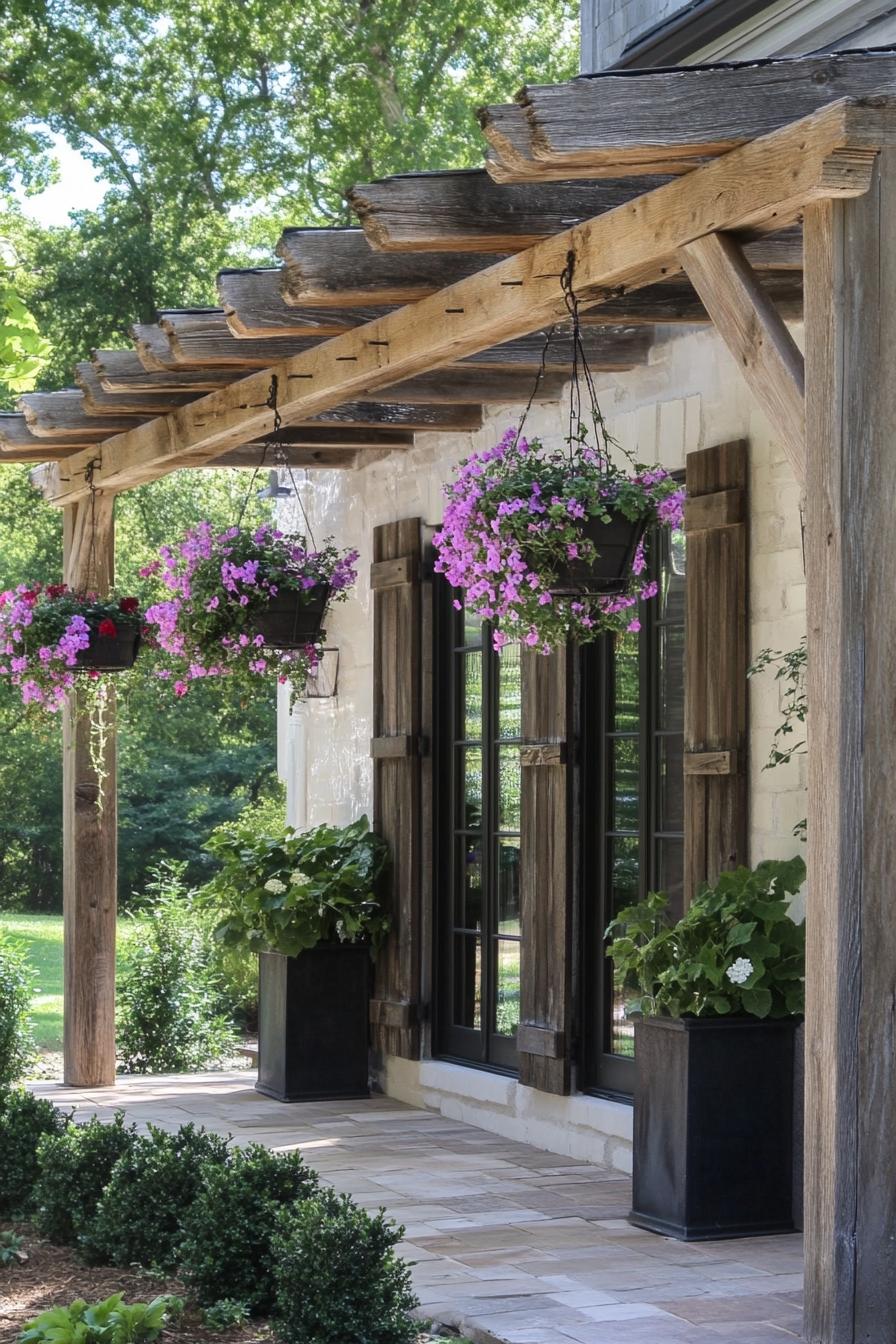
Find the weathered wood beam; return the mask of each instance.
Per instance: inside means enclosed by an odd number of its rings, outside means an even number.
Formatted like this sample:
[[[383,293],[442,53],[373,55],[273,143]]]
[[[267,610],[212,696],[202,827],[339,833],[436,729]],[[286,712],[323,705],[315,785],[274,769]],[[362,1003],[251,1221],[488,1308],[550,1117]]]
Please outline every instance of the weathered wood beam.
[[[222,270],[217,277],[217,289],[230,331],[234,336],[242,338],[313,335],[325,337],[333,336],[384,315],[391,309],[381,306],[334,308],[295,307],[286,304],[281,293],[282,267],[239,270]]]
[[[387,456],[393,449],[360,444],[348,448],[307,446],[291,444],[284,450],[285,460],[281,465],[297,469],[332,469],[351,470],[372,460]],[[203,465],[206,468],[258,469],[261,458],[260,446],[249,444],[233,450]],[[269,453],[264,462],[265,467],[274,465]]]
[[[211,368],[192,370],[181,368],[149,372],[135,350],[95,350],[92,356],[92,363],[102,386],[107,392],[136,391],[212,391],[235,380],[233,371]]]
[[[692,284],[685,280],[676,279],[611,298],[593,306],[586,306],[580,315],[584,325],[612,325],[621,322],[651,325],[704,324],[712,320]],[[802,275],[782,270],[757,275],[759,285],[781,316],[793,320],[801,320],[803,309]]]
[[[297,422],[297,427],[305,425],[338,425],[347,428],[401,428],[419,431],[456,432],[473,432],[482,427],[482,407],[478,405],[407,403],[396,401],[377,400],[368,402],[347,402],[305,422]]]
[[[98,433],[104,437],[142,425],[148,417],[120,413],[93,415],[86,410],[81,392],[74,389],[49,393],[25,393],[19,399],[18,404],[32,433],[38,437],[71,441],[96,442]]]
[[[409,303],[468,277],[492,264],[496,258],[488,253],[465,253],[454,255],[438,252],[400,256],[372,251],[361,229],[286,229],[276,249],[283,262],[282,296],[287,304],[302,306],[353,306],[357,304],[399,305]]]
[[[805,1156],[806,1304],[804,1337],[808,1344],[861,1344],[896,1339],[896,1276],[893,1265],[896,1218],[892,1118],[896,1110],[896,922],[893,918],[893,818],[896,813],[896,737],[893,702],[896,631],[893,596],[896,586],[896,478],[893,427],[896,422],[896,382],[891,374],[896,343],[896,150],[883,150],[871,189],[861,200],[812,204],[806,211],[807,523],[806,545],[809,741]]]
[[[305,335],[256,339],[238,338],[233,335],[222,310],[198,313],[166,311],[159,314],[159,326],[169,345],[171,363],[192,366],[209,364],[251,367],[267,367],[280,360],[310,348],[328,337],[321,335]],[[156,358],[162,358],[155,350]]]
[[[131,389],[111,392],[105,388],[92,363],[84,361],[76,365],[75,378],[83,397],[84,410],[89,415],[99,417],[119,416],[123,414],[135,414],[147,416],[166,414],[180,406],[188,404],[203,393],[199,391],[136,391]]]
[[[606,181],[594,183],[568,182],[544,185],[498,187],[483,169],[401,174],[354,186],[345,194],[372,248],[390,252],[447,252],[514,253],[627,202],[635,196],[662,184],[667,179]]]
[[[41,437],[34,434],[29,427],[23,413],[0,412],[0,452],[37,452],[41,454],[41,458],[67,455],[71,451],[83,451],[87,443],[83,435],[73,434],[67,439]],[[108,429],[100,429],[95,432],[94,442],[99,442],[108,437]]]
[[[278,441],[287,447],[306,448],[321,447],[343,449],[375,448],[404,449],[414,446],[414,430],[405,428],[392,429],[349,425],[342,427],[335,425],[323,425],[318,421],[292,424],[281,429],[278,437],[266,436],[258,441],[267,445],[266,466],[276,466],[274,454]]]
[[[520,251],[588,219],[626,203],[669,180],[664,177],[498,186],[485,171],[471,169],[400,175],[353,187],[346,195],[360,219],[371,247],[392,252],[470,251],[508,253]],[[758,269],[802,269],[802,235],[799,227],[748,243],[749,262]],[[630,320],[622,306],[620,321]]]
[[[680,254],[683,266],[752,392],[782,444],[800,485],[805,483],[805,374],[803,357],[778,310],[762,288],[740,248],[729,235],[710,233],[682,247]]]
[[[562,85],[526,86],[517,97],[517,114],[498,108],[482,108],[479,117],[485,133],[504,166],[504,179],[539,177],[542,168],[566,173],[569,178],[688,172],[705,161],[807,116],[837,99],[896,92],[896,51],[856,52],[671,70],[610,72],[579,77]]]
[[[858,195],[867,190],[876,147],[896,137],[896,99],[854,103],[848,99],[729,154],[630,203],[512,257],[467,280],[267,370],[103,445],[94,480],[106,488],[124,489],[189,462],[207,460],[271,429],[272,415],[265,405],[272,371],[282,388],[281,411],[287,423],[315,415],[350,399],[455,361],[495,342],[517,338],[566,312],[559,279],[571,252],[575,257],[575,287],[583,298],[618,287],[654,284],[680,270],[679,248],[706,233],[721,230],[778,228],[794,219],[810,200]],[[87,455],[53,467],[47,496],[59,504],[84,494]]]
[[[84,711],[83,692],[77,692],[80,713],[71,704],[63,716],[63,872],[64,952],[63,1023],[64,1082],[70,1086],[87,1087],[113,1085],[116,1073],[115,1028],[115,963],[117,895],[117,806],[115,708],[113,689],[106,713],[107,725],[102,810],[96,805],[101,783],[91,759],[89,715]],[[107,592],[114,580],[114,498],[108,494],[66,507],[63,532],[63,578],[75,591]]]

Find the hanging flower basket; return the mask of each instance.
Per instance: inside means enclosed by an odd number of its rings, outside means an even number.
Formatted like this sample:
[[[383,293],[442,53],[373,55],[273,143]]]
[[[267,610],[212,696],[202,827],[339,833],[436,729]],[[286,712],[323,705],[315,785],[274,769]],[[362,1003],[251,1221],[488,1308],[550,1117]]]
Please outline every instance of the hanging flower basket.
[[[568,450],[550,451],[538,440],[526,441],[515,428],[509,428],[496,446],[465,459],[446,491],[448,500],[441,529],[433,535],[438,554],[435,569],[462,591],[469,611],[493,624],[495,648],[515,640],[547,653],[573,639],[586,643],[604,633],[638,628],[636,604],[655,595],[657,586],[645,577],[644,533],[653,526],[681,527],[685,491],[663,468],[632,463],[624,471],[611,458],[612,441],[604,432],[601,451],[589,446],[582,437],[569,440]]]
[[[141,643],[140,626],[130,622],[126,624],[113,618],[106,618],[100,621],[88,618],[89,642],[87,648],[79,650],[76,656],[77,667],[101,673],[115,673],[129,670],[134,665]]]
[[[255,618],[256,632],[263,636],[265,648],[295,650],[318,644],[323,636],[323,622],[330,598],[330,584],[321,584],[307,592],[288,589],[277,594]]]
[[[141,619],[138,598],[98,597],[94,594],[76,594],[61,584],[18,588],[0,594],[0,676],[7,678],[20,692],[24,704],[53,712],[60,710],[81,671],[93,682],[102,674],[123,671],[133,666],[140,645]]]
[[[158,673],[171,680],[175,694],[183,696],[195,679],[219,676],[237,677],[250,684],[260,677],[273,675],[300,688],[319,662],[323,620],[331,603],[344,599],[356,576],[357,551],[340,552],[329,539],[320,549],[311,549],[303,536],[286,534],[267,524],[252,530],[236,526],[217,534],[207,521],[191,529],[177,546],[161,548],[161,559],[142,573],[159,573],[171,596],[146,610],[146,622],[169,661]]]

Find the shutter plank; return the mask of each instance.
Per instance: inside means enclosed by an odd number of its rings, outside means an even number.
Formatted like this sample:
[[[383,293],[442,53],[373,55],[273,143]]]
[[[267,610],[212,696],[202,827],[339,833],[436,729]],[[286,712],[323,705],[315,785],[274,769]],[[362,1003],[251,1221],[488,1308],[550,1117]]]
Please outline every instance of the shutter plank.
[[[702,882],[715,880],[720,872],[747,861],[747,787],[748,543],[747,522],[748,449],[744,442],[735,442],[688,454],[686,467],[687,595],[685,671],[685,789],[684,901],[689,904]]]

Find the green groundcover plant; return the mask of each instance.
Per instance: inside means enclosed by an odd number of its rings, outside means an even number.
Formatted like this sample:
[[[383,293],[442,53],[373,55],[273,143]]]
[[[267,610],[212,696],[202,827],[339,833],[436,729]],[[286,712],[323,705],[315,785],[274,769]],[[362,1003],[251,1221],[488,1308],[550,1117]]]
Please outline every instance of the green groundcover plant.
[[[30,1013],[32,1000],[35,989],[35,975],[30,965],[25,947],[0,928],[0,1087],[16,1082],[24,1075],[37,1054]]]
[[[276,1334],[283,1344],[413,1344],[418,1335],[418,1326],[409,1313],[418,1303],[410,1285],[410,1268],[393,1253],[405,1230],[388,1221],[382,1212],[373,1216],[330,1189],[316,1198],[282,1214],[280,1232],[275,1242]]]
[[[125,1304],[122,1294],[115,1294],[101,1303],[90,1305],[83,1299],[76,1300],[71,1306],[54,1308],[43,1313],[27,1325],[20,1337],[20,1344],[151,1344],[180,1313],[184,1304],[178,1297],[160,1296],[148,1303]]]
[[[220,912],[214,935],[226,945],[243,945],[254,951],[272,950],[293,956],[324,941],[369,942],[375,953],[389,925],[382,906],[383,883],[388,863],[388,844],[370,831],[366,816],[345,827],[323,825],[300,834],[288,827],[264,833],[238,819],[215,830],[206,846],[221,865],[218,875],[203,889],[203,901]]]
[[[60,1134],[70,1122],[70,1116],[60,1111],[49,1102],[19,1088],[0,1090],[0,1218],[28,1212],[32,1206],[34,1186],[38,1175],[38,1151],[43,1136]]]
[[[40,1139],[37,1152],[39,1173],[34,1189],[35,1225],[42,1236],[58,1245],[75,1245],[90,1223],[105,1187],[117,1162],[132,1146],[136,1132],[135,1126],[124,1124],[124,1112],[118,1111],[110,1124],[93,1117],[84,1124],[71,1124],[57,1134],[47,1134]]]
[[[613,962],[618,983],[635,994],[628,1013],[674,1016],[747,1015],[778,1018],[802,1013],[804,1004],[805,927],[790,916],[790,901],[805,880],[805,864],[800,856],[787,861],[767,860],[752,870],[744,867],[721,874],[714,885],[705,884],[681,920],[671,920],[668,896],[653,892],[642,902],[622,910],[607,930],[609,956]]]
[[[237,1300],[252,1314],[268,1314],[273,1304],[273,1239],[278,1210],[313,1196],[318,1188],[317,1174],[305,1165],[300,1153],[276,1154],[261,1145],[252,1145],[246,1149],[233,1151],[227,1165],[210,1165],[205,1172],[202,1187],[185,1216],[179,1252],[181,1274],[201,1305],[212,1305],[228,1298]]]

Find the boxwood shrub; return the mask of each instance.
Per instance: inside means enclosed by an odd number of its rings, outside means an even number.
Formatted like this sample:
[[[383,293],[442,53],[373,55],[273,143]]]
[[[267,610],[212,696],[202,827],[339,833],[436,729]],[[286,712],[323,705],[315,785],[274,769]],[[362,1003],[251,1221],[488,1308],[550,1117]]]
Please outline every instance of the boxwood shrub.
[[[39,1174],[34,1191],[35,1222],[42,1236],[59,1245],[75,1245],[92,1218],[117,1161],[133,1144],[136,1133],[134,1125],[124,1126],[124,1111],[118,1111],[110,1124],[94,1118],[83,1124],[72,1124],[60,1133],[42,1137],[38,1149]]]
[[[186,1214],[180,1253],[180,1272],[202,1305],[211,1305],[223,1299],[238,1299],[253,1314],[267,1314],[273,1306],[273,1243],[279,1210],[311,1196],[319,1189],[317,1175],[305,1165],[300,1153],[278,1155],[258,1144],[231,1153],[229,1164],[207,1168],[202,1187]]]
[[[410,1269],[394,1255],[394,1247],[405,1230],[386,1220],[382,1212],[373,1217],[346,1197],[329,1190],[280,1215],[280,1228],[274,1244],[274,1270],[277,1312],[274,1331],[285,1344],[414,1344],[420,1327],[408,1314],[418,1304],[410,1285]]]
[[[0,1089],[0,1216],[28,1213],[32,1207],[34,1187],[38,1176],[38,1148],[42,1137],[62,1134],[71,1117],[59,1110],[49,1102],[21,1089]]]
[[[229,1141],[188,1123],[172,1134],[149,1125],[148,1136],[137,1136],[117,1160],[94,1213],[84,1229],[79,1245],[88,1263],[127,1266],[135,1263],[170,1273],[177,1269],[178,1248],[186,1215],[208,1176],[209,1169],[227,1163]]]

